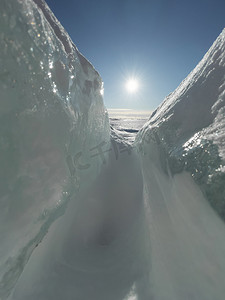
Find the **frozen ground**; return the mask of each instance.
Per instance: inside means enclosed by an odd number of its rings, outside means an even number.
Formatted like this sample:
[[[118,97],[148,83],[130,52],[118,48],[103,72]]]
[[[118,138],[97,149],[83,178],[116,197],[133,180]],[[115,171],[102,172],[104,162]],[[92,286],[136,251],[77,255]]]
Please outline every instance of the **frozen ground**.
[[[122,135],[125,140],[131,143],[133,143],[135,139],[137,133],[149,119],[152,112],[150,111],[140,111],[128,109],[108,109],[109,118],[110,124],[114,129],[119,131],[118,133]]]
[[[0,5],[0,38],[2,71],[0,79],[0,134],[1,166],[0,175],[0,300],[23,300],[59,300],[63,299],[90,300],[224,300],[225,288],[225,201],[224,175],[225,85],[225,29],[198,65],[173,93],[168,96],[140,130],[144,118],[137,119],[137,115],[124,118],[111,116],[111,128],[102,97],[102,80],[93,67],[79,52],[43,0],[1,0]]]

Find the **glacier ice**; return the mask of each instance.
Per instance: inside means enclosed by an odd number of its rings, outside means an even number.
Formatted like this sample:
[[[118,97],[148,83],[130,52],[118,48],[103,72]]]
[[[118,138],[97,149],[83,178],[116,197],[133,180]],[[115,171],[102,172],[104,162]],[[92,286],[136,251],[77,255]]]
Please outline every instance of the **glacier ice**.
[[[146,209],[146,220],[148,224],[151,247],[151,269],[149,278],[152,288],[153,299],[223,299],[225,290],[224,284],[225,272],[225,228],[224,223],[225,217],[224,136],[225,128],[224,124],[225,110],[224,104],[225,96],[225,29],[223,31],[198,65],[180,85],[174,92],[170,94],[153,114],[138,134],[136,142],[142,166],[144,193],[144,198]]]
[[[202,60],[183,82],[179,86],[174,92],[169,95],[159,107],[153,113],[149,121],[140,132],[138,139],[145,141],[140,143],[141,148],[149,148],[148,144],[152,141],[159,145],[160,160],[164,171],[168,168],[173,174],[179,173],[183,170],[190,172],[196,183],[200,185],[204,193],[213,207],[221,216],[225,221],[225,201],[224,178],[225,142],[224,138],[225,124],[225,107],[224,109],[225,98],[225,29],[223,31],[206,54]]]
[[[23,300],[29,299],[136,300],[224,299],[225,257],[225,224],[224,153],[225,47],[225,29],[220,35],[199,64],[174,92],[170,94],[154,113],[138,134],[134,144],[130,144],[114,128],[110,128],[108,117],[102,98],[103,82],[96,70],[80,53],[56,18],[43,0],[2,0],[0,4],[0,44],[1,48],[0,63],[1,67],[0,80],[0,162],[0,299]]]
[[[110,137],[109,132],[108,117],[102,101],[102,82],[99,75],[88,61],[81,55],[64,30],[46,5],[44,1],[4,1],[0,2],[0,44],[1,52],[0,63],[1,67],[0,82],[1,101],[0,106],[0,149],[1,153],[0,188],[1,193],[0,212],[0,298],[5,299],[9,294],[32,252],[47,232],[49,227],[54,220],[64,213],[67,203],[78,188],[82,188],[82,184],[88,186],[98,172],[102,163],[98,157],[90,162],[89,177],[80,180],[83,173],[79,167],[84,165],[83,161],[90,160],[89,150],[103,141],[108,142]]]

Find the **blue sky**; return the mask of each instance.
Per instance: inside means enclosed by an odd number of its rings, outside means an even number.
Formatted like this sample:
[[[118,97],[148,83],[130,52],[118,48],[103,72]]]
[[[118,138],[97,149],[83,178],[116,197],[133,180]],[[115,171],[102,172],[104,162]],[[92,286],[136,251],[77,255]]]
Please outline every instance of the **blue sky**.
[[[107,108],[127,108],[145,110],[151,110],[157,107],[163,100],[165,96],[172,92],[196,65],[201,59],[225,26],[225,0],[191,0],[187,1],[177,0],[65,0],[46,0],[49,6],[69,34],[80,51],[94,66],[100,74],[104,82],[104,101]],[[140,86],[136,94],[129,95],[125,89],[125,81],[132,76],[138,77]]]

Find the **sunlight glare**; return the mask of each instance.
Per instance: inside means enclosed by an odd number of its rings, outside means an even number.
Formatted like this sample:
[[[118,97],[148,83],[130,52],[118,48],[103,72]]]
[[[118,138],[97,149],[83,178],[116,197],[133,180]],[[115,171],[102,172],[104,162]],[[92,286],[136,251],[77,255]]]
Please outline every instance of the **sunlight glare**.
[[[139,83],[137,79],[135,78],[130,78],[132,79],[128,79],[126,83],[126,88],[127,92],[131,94],[135,93],[138,89],[139,87]]]

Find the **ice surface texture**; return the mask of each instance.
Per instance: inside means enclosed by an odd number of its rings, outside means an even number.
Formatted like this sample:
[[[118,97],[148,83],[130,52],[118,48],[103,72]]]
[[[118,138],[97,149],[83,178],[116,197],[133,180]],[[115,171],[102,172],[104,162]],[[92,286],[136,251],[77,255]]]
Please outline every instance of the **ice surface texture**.
[[[0,178],[0,299],[29,300],[49,299],[104,300],[184,300],[223,300],[225,292],[225,225],[215,210],[224,218],[224,164],[225,38],[224,30],[201,62],[173,93],[169,95],[140,132],[133,148],[115,130],[111,130],[102,99],[102,80],[93,67],[79,52],[43,0],[1,0],[0,5],[0,94],[0,159],[1,163]]]
[[[223,299],[225,291],[224,283],[225,273],[225,226],[215,210],[225,219],[224,133],[225,129],[225,30],[224,30],[198,65],[173,93],[171,93],[154,113],[138,134],[136,142],[142,166],[144,193],[144,200],[146,208],[146,226],[148,226],[151,246],[151,266],[149,278],[153,299],[173,300],[186,299],[198,300]]]
[[[153,113],[149,121],[140,132],[138,139],[142,141],[139,148],[145,148],[144,152],[149,152],[149,148],[148,144],[152,142],[157,144],[160,155],[160,161],[165,172],[169,171],[174,174],[187,170],[201,187],[212,206],[221,216],[225,221],[225,168],[224,164],[225,160],[225,140],[224,136],[225,132],[225,28],[202,60],[183,82],[179,86],[174,92],[170,94],[158,108]]]
[[[88,185],[89,181],[95,177],[102,162],[97,156],[88,166],[89,149],[101,142],[109,140],[109,129],[108,120],[102,100],[102,82],[99,75],[92,66],[78,51],[67,34],[46,5],[44,1],[18,0],[3,0],[0,4],[0,117],[0,267],[0,299],[6,299],[24,267],[33,250],[43,238],[52,222],[64,212],[66,204],[76,190],[81,187],[79,173],[84,160],[89,168],[89,180],[82,180],[83,185]]]

